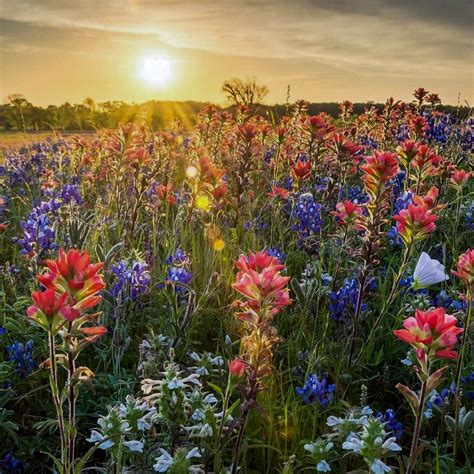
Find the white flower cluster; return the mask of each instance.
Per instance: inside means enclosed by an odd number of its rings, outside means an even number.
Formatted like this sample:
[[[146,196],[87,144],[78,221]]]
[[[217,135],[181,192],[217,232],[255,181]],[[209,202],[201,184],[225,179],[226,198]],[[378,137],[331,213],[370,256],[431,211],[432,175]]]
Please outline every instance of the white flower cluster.
[[[87,441],[96,444],[101,450],[108,450],[112,448],[118,447],[119,444],[124,446],[133,452],[143,452],[144,447],[144,443],[143,439],[133,439],[141,436],[150,429],[153,423],[153,419],[156,409],[145,403],[128,396],[125,403],[109,408],[107,415],[102,417],[98,420],[98,429],[93,429]]]
[[[313,442],[305,444],[304,448],[309,454],[312,465],[316,467],[316,472],[332,472],[331,465],[335,458],[340,458],[336,448],[340,448],[362,457],[368,466],[371,473],[376,474],[382,474],[392,470],[383,460],[392,453],[401,451],[401,447],[396,442],[396,438],[385,431],[385,423],[372,415],[373,411],[369,406],[351,409],[343,417],[329,416],[326,423],[334,431]]]

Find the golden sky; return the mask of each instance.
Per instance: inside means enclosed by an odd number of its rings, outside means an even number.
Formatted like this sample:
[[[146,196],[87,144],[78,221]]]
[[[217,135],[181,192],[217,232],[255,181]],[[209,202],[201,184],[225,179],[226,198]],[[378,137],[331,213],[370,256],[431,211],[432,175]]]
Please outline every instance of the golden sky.
[[[166,100],[196,100],[222,102],[221,85],[224,80],[233,77],[255,77],[270,88],[268,103],[286,102],[287,85],[291,86],[291,100],[302,98],[316,102],[349,99],[353,101],[382,101],[391,96],[409,100],[413,90],[420,86],[439,94],[444,103],[456,104],[458,99],[472,103],[474,96],[473,75],[473,3],[469,0],[232,0],[2,0],[0,8],[0,90],[2,99],[14,92],[21,92],[32,102],[39,105],[80,102],[88,95],[98,101],[117,100],[141,102],[149,99]],[[139,73],[148,58],[164,58],[170,65],[170,78],[163,84],[148,84]]]

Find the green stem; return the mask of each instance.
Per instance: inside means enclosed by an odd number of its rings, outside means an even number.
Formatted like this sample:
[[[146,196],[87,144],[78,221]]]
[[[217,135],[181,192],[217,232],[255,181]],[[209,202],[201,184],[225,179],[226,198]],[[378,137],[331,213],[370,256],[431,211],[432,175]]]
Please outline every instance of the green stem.
[[[466,348],[469,344],[469,334],[471,325],[472,313],[472,304],[473,296],[472,291],[468,288],[467,294],[468,302],[467,315],[465,325],[464,333],[456,368],[455,377],[456,390],[454,398],[455,402],[455,423],[453,441],[453,459],[456,460],[458,445],[458,429],[461,393],[460,390],[460,385],[462,370],[462,366],[464,355]]]
[[[380,313],[372,327],[366,339],[366,345],[370,341],[372,337],[381,323],[388,309],[394,300],[396,296],[398,287],[401,279],[406,270],[412,252],[413,244],[410,244],[406,249],[403,260],[396,278],[393,284],[390,292],[382,307]],[[362,357],[363,353],[362,349],[355,361],[356,365]]]
[[[69,411],[69,430],[68,451],[69,473],[73,474],[75,455],[75,440],[76,436],[75,415],[75,391],[73,379],[75,368],[75,358],[72,343],[72,341],[68,340],[68,387],[69,391],[68,395]],[[70,322],[68,330],[70,338],[71,336],[72,322]]]
[[[426,394],[427,381],[425,379],[422,383],[420,395],[419,399],[418,412],[416,418],[415,426],[408,465],[407,468],[406,474],[412,474],[416,458],[415,454],[418,444],[420,434],[423,415],[424,410],[424,406]]]
[[[63,412],[62,405],[59,394],[56,357],[55,342],[53,333],[49,330],[49,340],[48,338],[49,345],[50,367],[50,384],[52,392],[53,400],[55,406],[60,434],[61,450],[61,460],[63,468],[67,468],[68,451],[67,446]]]

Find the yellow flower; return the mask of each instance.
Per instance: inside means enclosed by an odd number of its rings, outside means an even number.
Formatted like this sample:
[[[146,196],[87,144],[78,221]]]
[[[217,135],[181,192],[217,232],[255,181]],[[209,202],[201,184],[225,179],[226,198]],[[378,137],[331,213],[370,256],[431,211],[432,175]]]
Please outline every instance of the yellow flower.
[[[221,239],[216,239],[213,243],[213,248],[215,251],[219,251],[223,250],[225,246],[225,242]]]
[[[205,210],[205,211],[209,210],[210,204],[210,202],[206,195],[201,195],[196,198],[195,204],[198,209]]]

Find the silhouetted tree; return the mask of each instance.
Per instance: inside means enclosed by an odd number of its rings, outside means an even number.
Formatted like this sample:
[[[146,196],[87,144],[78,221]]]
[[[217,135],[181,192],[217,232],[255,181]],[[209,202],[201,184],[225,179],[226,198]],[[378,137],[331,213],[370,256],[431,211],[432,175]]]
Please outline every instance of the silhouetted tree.
[[[245,105],[251,108],[255,105],[262,103],[265,98],[268,94],[269,90],[267,86],[258,84],[255,79],[248,79],[244,80],[237,78],[233,78],[233,79],[225,81],[222,87],[222,91],[229,102],[233,105]]]

